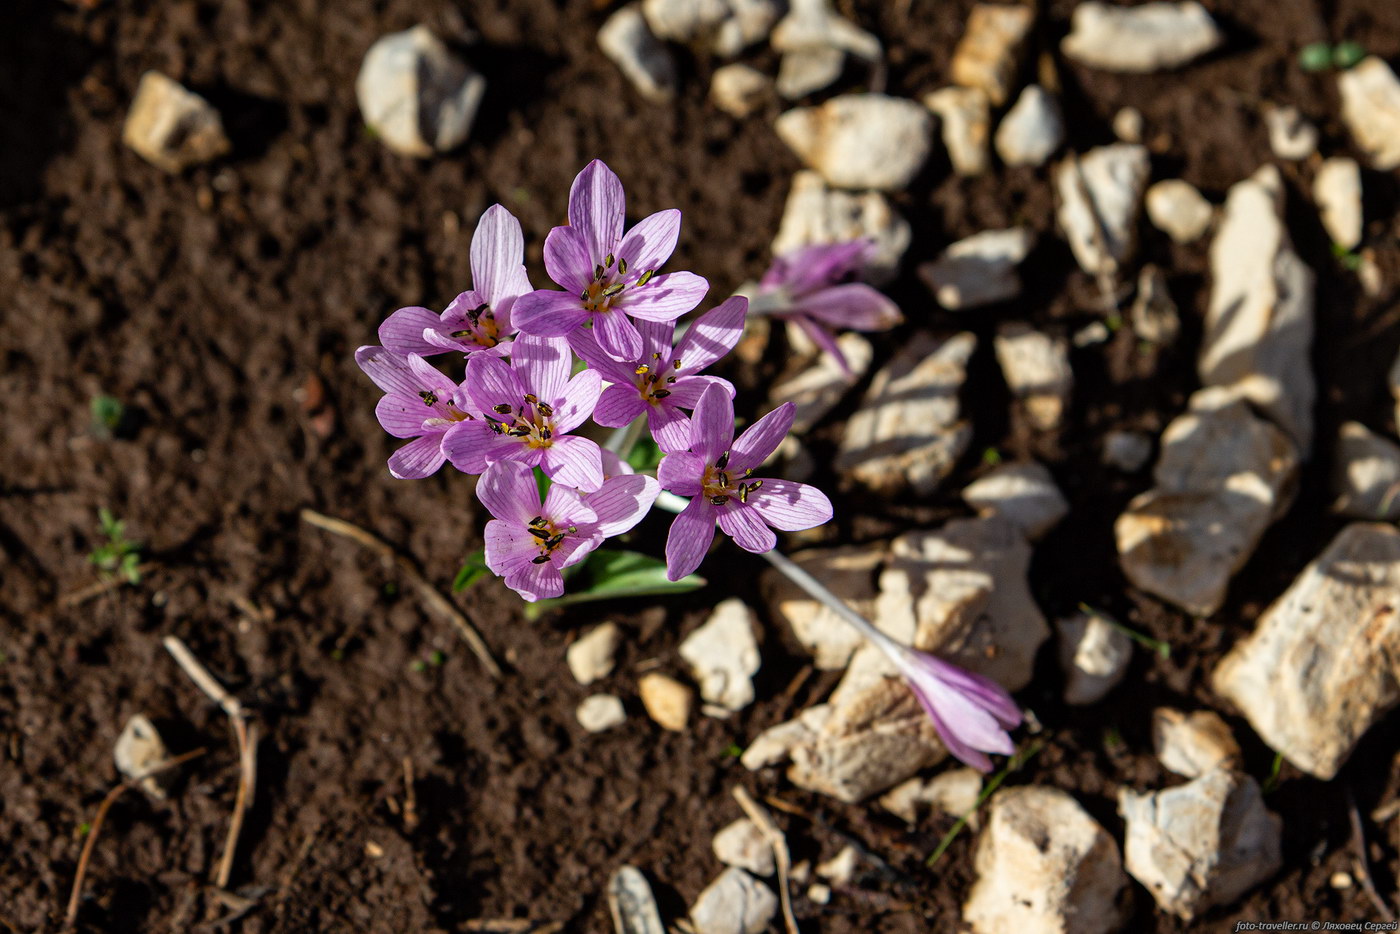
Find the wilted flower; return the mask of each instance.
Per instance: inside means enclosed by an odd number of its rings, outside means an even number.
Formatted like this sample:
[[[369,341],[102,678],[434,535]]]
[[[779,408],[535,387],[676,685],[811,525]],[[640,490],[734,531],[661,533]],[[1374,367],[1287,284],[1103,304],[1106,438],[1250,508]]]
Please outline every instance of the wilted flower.
[[[524,242],[520,222],[502,206],[496,203],[484,213],[472,239],[470,257],[474,288],[458,295],[440,316],[425,307],[400,308],[381,324],[378,334],[385,347],[402,354],[415,353],[425,356],[455,350],[470,354],[480,353],[503,354],[509,351],[508,337],[514,332],[511,321],[511,309],[518,298],[532,291],[523,263]]]
[[[362,346],[355,353],[356,364],[386,393],[375,408],[381,427],[395,437],[416,439],[396,451],[387,461],[391,474],[400,479],[417,479],[429,476],[438,470],[447,458],[442,449],[443,435],[457,424],[472,423],[479,413],[464,390],[417,354],[402,355],[378,346]]]
[[[736,295],[696,320],[673,349],[674,323],[640,322],[638,327],[642,340],[642,353],[635,359],[624,363],[613,359],[599,347],[593,334],[586,330],[575,331],[569,340],[575,352],[612,384],[604,390],[592,418],[604,427],[622,427],[645,412],[651,434],[663,452],[684,451],[690,445],[690,423],[681,410],[692,410],[710,384],[722,386],[731,399],[734,395],[733,385],[719,377],[699,375],[700,371],[729,352],[742,336],[748,300]]]
[[[694,497],[672,523],[666,550],[669,580],[678,580],[696,570],[713,540],[715,523],[742,548],[758,554],[774,549],[777,539],[772,529],[791,531],[810,528],[828,521],[833,513],[829,499],[815,487],[780,479],[750,477],[784,439],[795,415],[795,406],[789,402],[765,415],[735,440],[733,402],[722,387],[713,385],[705,390],[693,413],[690,451],[668,454],[659,465],[658,476],[662,487],[680,496]]]
[[[538,290],[520,298],[513,311],[513,321],[525,333],[548,337],[563,337],[589,323],[600,347],[615,360],[636,360],[642,353],[642,338],[631,318],[666,323],[695,308],[709,287],[706,280],[688,271],[656,275],[675,248],[682,216],[674,209],[653,213],[623,234],[626,207],[622,185],[615,174],[602,162],[594,159],[575,179],[569,196],[568,225],[554,228],[545,240],[544,262],[551,279],[566,291]]]

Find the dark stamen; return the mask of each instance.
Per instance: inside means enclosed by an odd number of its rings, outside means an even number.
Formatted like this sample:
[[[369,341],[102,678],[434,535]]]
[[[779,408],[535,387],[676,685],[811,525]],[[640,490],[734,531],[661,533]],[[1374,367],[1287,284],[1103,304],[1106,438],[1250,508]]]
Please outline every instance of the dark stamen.
[[[609,253],[605,258],[605,265],[607,268],[611,268],[615,262],[615,258],[613,254]]]
[[[546,529],[538,527],[529,527],[529,532],[535,537],[543,540],[550,538],[550,532]]]
[[[726,495],[715,495],[710,497],[710,502],[712,505],[719,506],[725,505],[730,498]]]
[[[501,403],[493,406],[493,411],[499,414],[509,414],[512,410],[511,404],[506,403]]]
[[[520,426],[510,429],[507,434],[514,437],[525,437],[529,435],[532,430],[526,426]]]
[[[727,467],[730,456],[730,451],[725,451],[718,459],[715,464],[716,469],[723,470]]]
[[[602,290],[602,296],[609,297],[616,295],[625,289],[625,283],[615,283]]]
[[[549,555],[545,554],[541,554],[532,559],[532,564],[542,564],[548,562],[550,559]]]
[[[439,399],[435,392],[427,390],[423,390],[418,393],[425,404],[429,407],[436,405]]]
[[[618,269],[620,274],[625,276],[627,272],[627,263],[625,259],[620,259],[618,263]]]
[[[594,271],[594,280],[601,280],[605,272],[604,267],[600,264],[596,264]]]
[[[539,436],[541,440],[550,440],[552,437],[552,431],[548,428],[541,428],[539,431]]]
[[[722,486],[727,487],[731,486],[730,476],[725,471],[719,471],[718,474]]]
[[[534,394],[528,393],[523,397],[525,401],[533,405],[538,403],[538,398]]]
[[[646,285],[651,279],[655,273],[654,269],[644,272],[637,282],[636,285],[640,287]]]
[[[748,488],[751,492],[756,491],[763,486],[763,480],[756,480],[749,484]]]
[[[656,390],[652,394],[654,398],[663,398],[667,397],[672,393],[668,390]]]
[[[547,418],[553,416],[554,412],[553,407],[546,403],[542,402],[537,404],[537,408],[540,414]]]

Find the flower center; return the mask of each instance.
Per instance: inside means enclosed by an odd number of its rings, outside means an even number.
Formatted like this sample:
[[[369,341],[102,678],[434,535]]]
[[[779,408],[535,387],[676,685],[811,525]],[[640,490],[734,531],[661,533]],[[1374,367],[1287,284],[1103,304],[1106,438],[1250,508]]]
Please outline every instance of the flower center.
[[[655,273],[654,269],[645,272],[633,281],[629,281],[628,264],[625,258],[617,258],[610,252],[602,264],[595,265],[593,278],[580,294],[580,298],[587,310],[591,312],[601,312],[610,310],[614,305],[620,303],[623,292],[629,288],[639,288],[645,286]]]
[[[465,327],[450,333],[452,337],[459,340],[469,340],[486,350],[500,343],[500,329],[489,303],[484,303],[466,312],[464,321]]]
[[[550,404],[540,401],[534,394],[526,394],[522,405],[514,406],[507,402],[497,403],[486,417],[487,423],[495,433],[519,439],[532,448],[547,448],[551,446],[554,433],[553,408]]]
[[[419,390],[418,395],[426,407],[434,411],[434,417],[430,417],[428,421],[449,423],[473,419],[471,415],[457,408],[450,398],[445,401],[435,390]]]
[[[664,363],[661,352],[654,352],[649,362],[640,365],[635,369],[636,384],[644,401],[653,405],[657,404],[671,394],[670,385],[676,383],[678,378],[677,374],[682,366],[681,358],[675,358],[668,364]]]
[[[742,482],[754,472],[750,468],[737,476],[738,483],[733,482],[736,478],[727,470],[731,452],[726,451],[711,465],[706,465],[702,478],[702,487],[701,494],[714,506],[725,506],[732,497],[737,497],[741,503],[747,503],[748,497],[751,493],[761,488],[763,481],[757,480],[747,484]]]
[[[548,519],[543,516],[535,516],[527,526],[527,530],[535,539],[540,552],[537,556],[531,559],[534,564],[542,564],[547,562],[564,541],[567,535],[576,532],[577,528],[573,526],[569,526],[561,530],[554,521]]]

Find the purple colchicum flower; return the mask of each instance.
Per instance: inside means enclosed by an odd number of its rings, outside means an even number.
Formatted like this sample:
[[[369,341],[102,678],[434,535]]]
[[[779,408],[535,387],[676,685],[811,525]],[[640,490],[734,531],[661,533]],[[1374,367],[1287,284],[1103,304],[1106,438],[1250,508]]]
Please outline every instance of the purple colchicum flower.
[[[440,316],[426,308],[414,306],[398,309],[381,324],[378,334],[385,347],[402,354],[415,353],[425,356],[456,350],[469,354],[485,353],[499,356],[509,352],[509,337],[513,332],[511,310],[517,299],[532,290],[523,263],[524,242],[520,223],[507,209],[496,203],[484,213],[473,236],[470,257],[474,288],[458,295]]]
[[[835,339],[835,329],[882,332],[903,321],[901,311],[894,302],[870,285],[855,280],[867,262],[874,245],[869,239],[832,244],[802,247],[775,258],[752,297],[753,311],[792,321],[807,333],[818,346],[832,355],[844,369],[850,371]]]
[[[741,547],[753,553],[765,553],[777,545],[773,528],[790,531],[810,528],[828,521],[834,515],[829,499],[815,487],[780,479],[749,479],[785,437],[795,415],[795,406],[789,402],[762,417],[735,440],[733,403],[722,387],[713,384],[704,391],[693,413],[690,451],[668,454],[659,465],[658,478],[663,488],[692,499],[671,525],[666,550],[669,580],[677,580],[695,571],[713,540],[715,523]]]
[[[572,358],[565,341],[523,335],[514,340],[510,364],[494,356],[476,354],[469,359],[464,386],[482,417],[453,427],[443,439],[443,451],[456,468],[470,474],[482,473],[489,465],[502,460],[517,461],[529,467],[539,466],[555,482],[589,492],[596,491],[603,482],[600,448],[592,440],[567,434],[590,417],[601,391],[601,379],[597,371],[586,370],[569,379]]]
[[[673,349],[674,323],[639,322],[642,350],[638,357],[625,363],[613,359],[598,344],[593,333],[586,330],[575,331],[569,339],[573,350],[612,384],[604,389],[593,417],[601,427],[622,427],[645,412],[652,437],[663,452],[685,451],[690,445],[690,422],[681,410],[693,410],[705,390],[712,385],[721,386],[732,400],[735,391],[731,383],[718,377],[698,375],[700,371],[729,352],[742,336],[748,300],[736,295],[696,320]]]
[[[996,682],[932,655],[891,642],[880,646],[899,668],[951,754],[964,763],[984,772],[990,772],[992,765],[986,753],[1011,755],[1016,749],[1007,731],[1021,725],[1022,713],[1008,693]]]
[[[647,513],[660,491],[656,479],[642,475],[613,476],[584,499],[578,491],[557,483],[550,487],[542,505],[532,470],[520,461],[499,461],[488,468],[477,485],[477,496],[495,518],[487,523],[484,532],[486,565],[528,602],[560,596],[564,590],[562,570],[580,562],[606,539],[630,530]]]
[[[544,259],[549,277],[566,291],[538,290],[521,297],[513,308],[513,320],[523,333],[561,338],[590,323],[599,344],[608,355],[620,361],[636,360],[642,353],[642,338],[631,318],[666,323],[695,308],[709,288],[706,280],[690,272],[655,274],[675,249],[682,215],[675,209],[652,213],[624,234],[625,204],[623,188],[617,176],[601,161],[594,160],[576,177],[569,196],[568,225],[554,228],[545,240]]]
[[[441,448],[444,434],[455,425],[473,423],[480,413],[468,398],[466,392],[417,354],[402,355],[378,346],[361,346],[355,353],[356,364],[386,393],[377,405],[376,414],[382,427],[394,437],[416,439],[395,451],[388,461],[390,473],[399,479],[420,479],[435,473],[447,459]]]

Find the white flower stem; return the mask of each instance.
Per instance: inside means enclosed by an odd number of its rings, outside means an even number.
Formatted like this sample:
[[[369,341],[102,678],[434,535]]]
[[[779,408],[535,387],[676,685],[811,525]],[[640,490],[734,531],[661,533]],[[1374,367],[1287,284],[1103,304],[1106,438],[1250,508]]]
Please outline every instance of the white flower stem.
[[[631,423],[613,430],[604,445],[605,449],[626,460],[646,424],[646,417],[645,414],[636,417]]]

